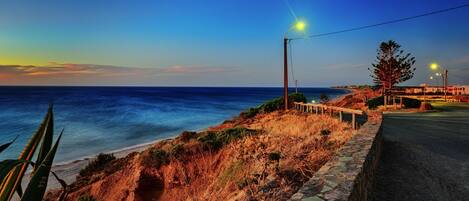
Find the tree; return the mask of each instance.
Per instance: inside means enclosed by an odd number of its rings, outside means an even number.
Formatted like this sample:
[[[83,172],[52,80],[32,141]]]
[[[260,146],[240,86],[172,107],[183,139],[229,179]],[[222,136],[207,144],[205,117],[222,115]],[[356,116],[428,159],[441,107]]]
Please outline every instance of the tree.
[[[326,95],[328,94],[322,93],[320,95],[320,102],[323,103],[327,103],[329,101],[329,97]]]
[[[377,60],[375,64],[372,63],[373,69],[368,68],[375,84],[383,89],[390,89],[397,84],[411,79],[414,75],[415,68],[411,68],[415,63],[415,57],[411,57],[410,53],[405,54],[403,50],[400,49],[401,46],[394,41],[390,40],[387,42],[382,42],[378,50]]]

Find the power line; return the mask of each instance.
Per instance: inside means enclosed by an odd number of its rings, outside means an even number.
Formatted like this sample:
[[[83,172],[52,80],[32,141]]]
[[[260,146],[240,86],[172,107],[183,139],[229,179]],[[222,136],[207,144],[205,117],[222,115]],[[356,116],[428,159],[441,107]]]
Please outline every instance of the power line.
[[[290,49],[289,53],[290,67],[291,72],[292,80],[295,80],[293,65],[292,54],[292,49],[291,42],[287,45],[289,45],[289,51]]]
[[[352,28],[336,31],[318,34],[315,34],[311,35],[301,38],[294,38],[289,40],[293,40],[318,37],[319,37],[348,32],[360,30],[384,25],[391,24],[414,19],[428,16],[442,13],[462,8],[467,7],[469,6],[469,2],[468,4],[464,4],[459,6],[443,9],[430,12],[418,15],[402,18],[383,22],[369,25]]]

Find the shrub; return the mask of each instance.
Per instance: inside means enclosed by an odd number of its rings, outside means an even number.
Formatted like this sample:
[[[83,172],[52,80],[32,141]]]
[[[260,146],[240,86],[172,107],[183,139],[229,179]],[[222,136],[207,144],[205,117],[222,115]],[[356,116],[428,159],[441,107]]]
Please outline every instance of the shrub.
[[[196,132],[188,131],[183,131],[180,136],[180,137],[182,141],[186,142],[195,137],[197,133]]]
[[[221,131],[207,131],[206,134],[199,137],[198,140],[203,143],[206,148],[213,149],[218,149],[227,144],[235,140],[240,139],[246,136],[255,134],[258,132],[255,130],[249,129],[241,127],[234,127],[236,128],[231,128],[225,129]]]
[[[257,131],[255,130],[245,128],[241,127],[237,127],[233,128],[230,128],[220,131],[218,135],[218,138],[221,140],[222,144],[227,144],[231,142],[232,141],[243,138],[246,136],[253,135],[257,133]]]
[[[149,152],[150,156],[150,161],[154,167],[158,168],[162,165],[167,164],[165,163],[169,162],[168,158],[168,154],[164,150],[155,148],[151,148]]]
[[[212,131],[207,131],[205,135],[199,137],[197,140],[203,143],[205,148],[212,149],[218,149],[222,147],[221,141],[218,138],[216,132]]]
[[[303,93],[294,93],[289,95],[289,100],[290,104],[293,104],[293,102],[301,102],[306,103],[307,101],[306,95],[305,97]]]
[[[379,97],[374,98],[367,101],[366,105],[371,109],[376,109],[378,106],[383,105],[384,105],[384,98],[383,96],[379,96]],[[416,99],[409,98],[405,98],[405,96],[402,101],[403,101],[403,105],[407,108],[419,108],[421,103],[421,101]],[[400,101],[397,99],[396,97],[396,101]]]
[[[320,102],[323,103],[327,103],[329,100],[329,96],[328,98],[327,94],[323,93],[321,93],[319,99],[320,97]]]
[[[179,158],[180,157],[184,154],[184,145],[182,144],[177,144],[173,146],[170,151],[170,156],[175,158]]]
[[[272,100],[268,101],[261,105],[257,107],[251,108],[241,113],[240,116],[246,118],[250,118],[255,116],[259,113],[267,113],[275,111],[284,107],[284,102],[283,97],[279,97]],[[303,102],[303,103],[307,102],[307,100],[303,93],[293,93],[288,95],[290,107],[293,106],[294,101],[295,102]]]
[[[403,104],[404,104],[406,108],[419,108],[421,103],[421,101],[416,99],[407,98],[403,98]]]
[[[256,108],[250,108],[247,110],[241,113],[240,116],[244,118],[251,118],[255,116],[260,112],[260,108],[258,107],[254,107]]]
[[[85,195],[81,195],[77,200],[78,201],[95,201],[95,198],[88,194],[83,194]]]
[[[277,98],[275,99],[274,99],[265,103],[260,106],[260,110],[265,113],[267,113],[272,112],[281,108],[283,108],[282,107],[284,103],[283,98]]]
[[[103,170],[107,164],[116,159],[116,157],[112,154],[107,154],[101,153],[84,168],[79,172],[79,176],[83,177],[91,175],[95,172],[98,171]]]

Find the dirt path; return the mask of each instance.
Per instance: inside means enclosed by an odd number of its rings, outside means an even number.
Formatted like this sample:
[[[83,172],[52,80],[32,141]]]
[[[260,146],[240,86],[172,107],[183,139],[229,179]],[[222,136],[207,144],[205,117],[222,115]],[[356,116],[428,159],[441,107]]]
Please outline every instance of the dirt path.
[[[407,200],[418,201],[450,201],[469,200],[469,110],[466,105],[440,105],[439,109],[445,110],[437,113],[386,115],[384,119],[383,129],[384,141],[383,154],[377,174],[374,191],[370,195],[377,201],[403,201]]]

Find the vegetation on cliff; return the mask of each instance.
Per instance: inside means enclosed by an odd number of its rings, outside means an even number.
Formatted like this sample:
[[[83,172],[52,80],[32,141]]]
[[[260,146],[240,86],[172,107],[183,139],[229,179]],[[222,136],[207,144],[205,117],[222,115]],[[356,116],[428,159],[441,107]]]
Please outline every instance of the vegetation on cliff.
[[[184,200],[194,198],[199,198],[205,200],[224,200],[228,198],[242,200],[282,200],[286,199],[298,190],[333,154],[344,143],[353,135],[353,131],[348,124],[328,116],[302,114],[294,111],[284,112],[278,111],[267,113],[260,113],[254,118],[240,118],[201,132],[184,132],[174,139],[166,140],[157,143],[150,148],[140,153],[135,153],[121,159],[113,159],[105,163],[104,168],[89,168],[96,170],[93,174],[86,177],[78,177],[70,195],[70,199],[77,199],[81,196],[89,196],[97,200],[120,200],[124,199],[143,200],[159,199],[164,200]],[[47,199],[53,200],[55,193],[51,193]]]
[[[258,107],[250,108],[239,115],[244,118],[250,118],[255,116],[260,113],[267,113],[275,111],[284,107],[284,101],[283,97],[279,97],[272,100],[268,101]],[[290,106],[292,106],[294,102],[303,102],[303,103],[307,102],[307,98],[301,93],[294,93],[288,95]]]

